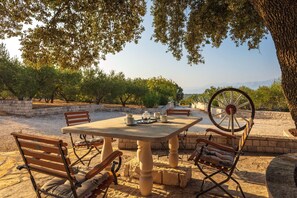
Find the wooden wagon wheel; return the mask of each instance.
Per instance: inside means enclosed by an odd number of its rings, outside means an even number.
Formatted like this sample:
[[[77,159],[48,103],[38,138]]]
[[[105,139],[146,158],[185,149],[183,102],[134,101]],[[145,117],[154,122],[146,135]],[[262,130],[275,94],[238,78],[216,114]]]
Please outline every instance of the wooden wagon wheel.
[[[254,118],[255,112],[254,104],[250,97],[244,92],[238,89],[232,88],[226,88],[218,91],[212,96],[209,102],[208,107],[208,111],[209,117],[213,124],[220,129],[229,132],[237,132],[242,130],[245,128],[246,122],[249,118]]]

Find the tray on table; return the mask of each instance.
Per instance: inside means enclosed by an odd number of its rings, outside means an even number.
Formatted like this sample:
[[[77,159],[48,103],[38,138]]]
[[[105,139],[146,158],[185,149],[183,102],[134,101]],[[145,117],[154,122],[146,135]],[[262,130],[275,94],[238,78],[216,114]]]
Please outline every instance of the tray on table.
[[[158,121],[155,119],[151,119],[153,118],[149,119],[142,119],[136,120],[137,124],[150,124]]]

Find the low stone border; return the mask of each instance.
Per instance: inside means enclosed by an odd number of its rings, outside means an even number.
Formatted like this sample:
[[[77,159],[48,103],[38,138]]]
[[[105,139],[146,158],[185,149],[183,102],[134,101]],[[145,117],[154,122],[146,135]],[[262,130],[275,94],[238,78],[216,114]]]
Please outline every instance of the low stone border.
[[[293,154],[288,154],[275,157],[270,163],[266,171],[266,183],[269,195],[269,197],[274,198],[284,197],[289,198],[296,198],[297,194],[297,187],[294,181],[294,170],[296,165],[297,159],[297,154],[295,153]]]
[[[187,166],[180,164],[178,167],[174,168],[169,167],[168,162],[166,162],[158,160],[154,160],[152,175],[153,179],[153,183],[166,185],[177,186],[184,188],[186,187],[192,176],[192,170],[191,166]],[[139,162],[135,158],[124,164],[124,176],[126,177],[139,179],[140,173]]]
[[[283,154],[286,153],[297,153],[297,138],[293,137],[272,137],[262,136],[250,135],[248,139],[244,148],[244,151],[252,152],[271,153]],[[188,132],[187,136],[185,140],[186,144],[186,149],[195,149],[196,143],[196,138],[208,138],[201,132]],[[135,140],[119,139],[118,148],[123,150],[128,149],[137,149],[137,145]],[[217,143],[232,146],[232,142],[228,140],[224,137],[213,134],[213,141]],[[157,142],[151,142],[152,149],[162,149],[161,144]],[[233,142],[237,145],[238,141]],[[236,135],[239,137],[241,135]]]
[[[290,113],[289,112],[285,112],[267,111],[256,111],[255,116],[256,119],[280,119],[291,120],[292,118]],[[208,112],[207,111],[208,104],[206,103],[196,102],[198,103],[195,103],[191,104],[191,108],[195,108],[204,111]],[[221,113],[222,110],[220,109],[212,108],[213,114],[216,114]]]
[[[142,113],[146,110],[152,112],[160,111],[164,111],[169,108],[171,108],[174,106],[173,103],[169,103],[165,106],[164,107],[152,108],[136,108],[118,107],[114,108],[104,107],[104,104],[98,104],[100,105],[92,104],[80,105],[70,106],[56,107],[52,107],[33,109],[32,106],[32,101],[27,101],[7,100],[0,100],[0,111],[2,111],[8,114],[15,115],[19,115],[29,117],[38,116],[49,115],[60,114],[69,111],[87,111],[91,112],[98,111],[109,111],[124,112],[138,114]]]

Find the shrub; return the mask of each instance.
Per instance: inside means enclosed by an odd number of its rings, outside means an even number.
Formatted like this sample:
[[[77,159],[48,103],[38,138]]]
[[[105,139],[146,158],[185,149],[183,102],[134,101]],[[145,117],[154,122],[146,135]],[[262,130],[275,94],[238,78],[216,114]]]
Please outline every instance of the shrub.
[[[156,107],[159,103],[160,98],[159,97],[156,93],[152,92],[148,92],[144,97],[143,99],[143,103],[146,108],[151,108]]]

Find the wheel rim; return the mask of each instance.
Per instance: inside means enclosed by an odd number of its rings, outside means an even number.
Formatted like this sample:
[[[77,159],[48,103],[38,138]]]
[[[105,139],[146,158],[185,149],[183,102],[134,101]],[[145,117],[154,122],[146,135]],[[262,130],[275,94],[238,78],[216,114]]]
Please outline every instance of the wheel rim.
[[[220,129],[224,131],[231,132],[233,127],[233,132],[237,132],[242,130],[245,128],[246,122],[249,118],[254,118],[255,112],[254,104],[250,97],[244,92],[238,89],[232,88],[226,88],[218,91],[212,96],[209,102],[208,107],[208,111],[209,117],[213,124]]]

